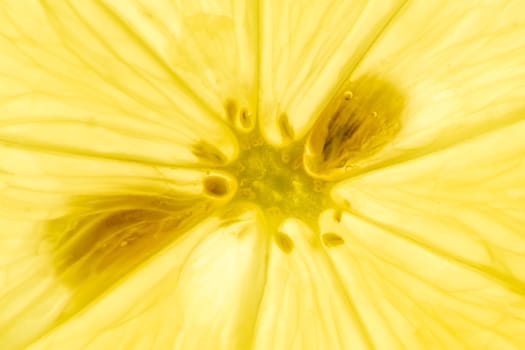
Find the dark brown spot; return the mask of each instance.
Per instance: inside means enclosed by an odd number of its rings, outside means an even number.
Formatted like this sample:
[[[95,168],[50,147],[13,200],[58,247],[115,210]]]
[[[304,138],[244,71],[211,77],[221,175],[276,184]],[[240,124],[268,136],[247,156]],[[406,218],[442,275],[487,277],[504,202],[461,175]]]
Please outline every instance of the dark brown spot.
[[[240,114],[239,117],[239,122],[241,127],[246,130],[251,129],[254,125],[253,115],[249,112],[248,111],[243,109]]]
[[[293,140],[294,136],[294,131],[291,125],[287,114],[285,113],[281,113],[278,118],[277,121],[280,132],[284,140],[289,141]]]
[[[288,254],[292,252],[294,248],[294,243],[290,237],[286,234],[281,232],[279,232],[273,237],[275,237],[275,241],[277,245],[284,253]]]
[[[324,233],[322,236],[323,243],[328,247],[335,247],[344,244],[344,240],[342,237],[335,233]]]
[[[223,177],[213,175],[215,176],[208,176],[204,178],[203,186],[205,193],[214,197],[222,197],[226,195],[229,191],[229,187],[228,180]]]

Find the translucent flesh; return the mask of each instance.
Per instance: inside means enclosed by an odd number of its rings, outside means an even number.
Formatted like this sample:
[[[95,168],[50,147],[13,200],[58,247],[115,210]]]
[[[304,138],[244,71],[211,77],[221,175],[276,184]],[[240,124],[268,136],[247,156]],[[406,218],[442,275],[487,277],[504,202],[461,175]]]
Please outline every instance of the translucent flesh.
[[[0,348],[5,349],[519,349],[525,348],[525,142],[525,44],[525,3],[521,1],[408,2],[404,1],[342,1],[102,0],[98,1],[4,0],[0,6]]]

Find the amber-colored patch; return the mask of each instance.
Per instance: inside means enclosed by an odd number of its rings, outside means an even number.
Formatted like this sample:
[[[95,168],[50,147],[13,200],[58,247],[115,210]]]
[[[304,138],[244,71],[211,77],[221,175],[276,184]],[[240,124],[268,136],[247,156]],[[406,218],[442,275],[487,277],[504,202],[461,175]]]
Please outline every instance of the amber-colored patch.
[[[324,233],[322,236],[322,240],[326,247],[335,247],[344,244],[344,239],[339,235],[335,233]]]
[[[238,102],[232,98],[227,98],[224,103],[224,107],[227,119],[236,131],[239,131],[244,133],[252,131],[255,126],[255,119],[253,114],[245,108],[240,107]]]
[[[288,254],[292,252],[294,248],[294,243],[290,237],[287,234],[279,232],[274,236],[275,241],[277,245],[284,253]]]
[[[281,136],[286,142],[290,142],[294,138],[295,134],[289,119],[288,115],[285,113],[281,113],[278,117],[277,121]]]
[[[228,180],[223,177],[213,175],[205,177],[203,181],[203,185],[205,193],[211,196],[216,197],[223,197],[227,195],[230,191],[230,187],[228,183]]]
[[[305,160],[305,166],[312,176],[333,180],[343,177],[346,167],[351,167],[376,153],[395,138],[402,126],[402,114],[405,104],[405,100],[401,92],[392,84],[382,79],[369,75],[360,78],[347,84],[337,96],[332,100],[321,114],[312,129],[307,140],[307,150]]]
[[[64,317],[76,312],[109,288],[120,279],[134,271],[140,264],[178,240],[189,229],[198,223],[214,209],[214,203],[200,196],[177,193],[160,195],[116,195],[80,196],[72,199],[70,214],[51,223],[47,230],[47,239],[55,247],[52,252],[52,262],[59,279],[73,291],[74,296],[71,300]],[[215,191],[223,191],[216,187]]]

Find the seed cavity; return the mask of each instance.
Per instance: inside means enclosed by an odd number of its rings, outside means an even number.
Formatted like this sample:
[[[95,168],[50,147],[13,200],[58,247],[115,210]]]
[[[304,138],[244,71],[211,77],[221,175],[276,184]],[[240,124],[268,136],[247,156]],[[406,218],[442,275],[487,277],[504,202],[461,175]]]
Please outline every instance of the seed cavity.
[[[235,100],[231,98],[227,98],[224,103],[224,106],[228,120],[232,124],[236,130],[240,132],[245,133],[252,131],[255,126],[255,117],[248,109],[239,107],[239,103]]]
[[[252,130],[255,125],[255,119],[252,113],[246,110],[247,109],[242,109],[239,114],[239,120],[238,125],[239,123],[239,128],[246,132],[248,132]]]
[[[292,239],[286,234],[281,232],[279,232],[275,234],[274,238],[277,245],[284,253],[288,254],[292,252],[294,248],[294,243]]]
[[[227,195],[230,191],[230,186],[228,180],[221,176],[213,175],[209,175],[211,176],[206,176],[203,180],[203,186],[204,192],[208,195],[212,197],[223,197]]]
[[[322,240],[325,246],[329,248],[334,247],[336,247],[344,244],[344,240],[342,237],[335,233],[329,232],[331,233],[324,233],[322,236]]]
[[[286,142],[291,142],[294,138],[294,133],[295,135],[293,128],[290,123],[288,115],[285,113],[281,113],[278,118],[277,121],[279,130],[282,137]]]

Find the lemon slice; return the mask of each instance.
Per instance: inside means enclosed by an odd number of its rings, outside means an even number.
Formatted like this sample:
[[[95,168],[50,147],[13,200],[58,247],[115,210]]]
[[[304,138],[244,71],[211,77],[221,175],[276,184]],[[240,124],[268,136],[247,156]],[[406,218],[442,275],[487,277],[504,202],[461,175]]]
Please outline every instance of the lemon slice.
[[[469,1],[440,3],[397,1],[220,1],[167,0],[33,1],[4,0],[0,8],[0,345],[1,349],[523,349],[525,345],[525,161],[525,84],[525,6],[523,1]]]

